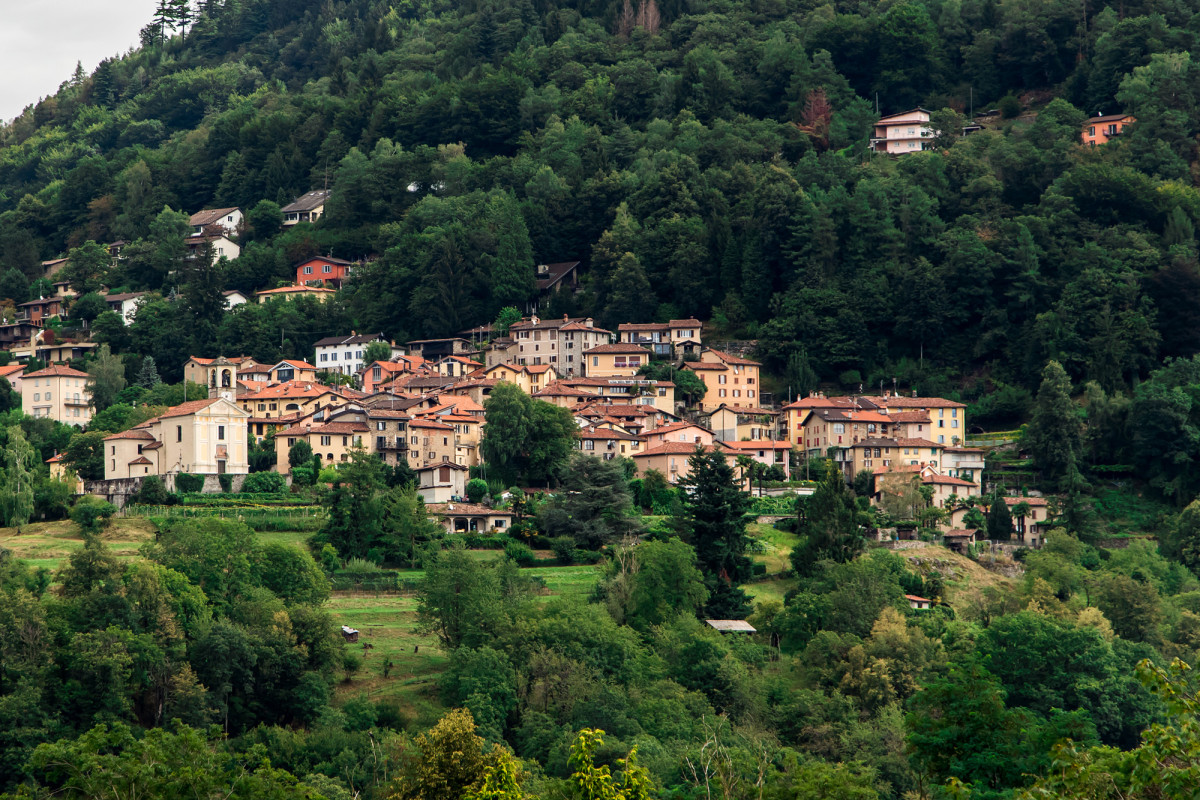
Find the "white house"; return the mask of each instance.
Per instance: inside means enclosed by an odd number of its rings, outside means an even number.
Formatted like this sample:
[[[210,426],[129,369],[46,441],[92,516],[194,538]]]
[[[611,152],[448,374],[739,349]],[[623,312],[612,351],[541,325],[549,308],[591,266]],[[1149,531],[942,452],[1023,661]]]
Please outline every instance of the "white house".
[[[317,371],[334,372],[349,375],[356,375],[365,365],[363,355],[366,346],[374,342],[388,343],[382,333],[359,335],[353,330],[350,335],[327,337],[317,341],[314,346]],[[391,344],[392,351],[389,361],[404,354],[404,350]]]
[[[204,233],[206,228],[218,225],[226,235],[236,235],[243,227],[244,217],[240,208],[232,207],[230,208],[205,209],[191,215],[189,220],[193,233],[199,234]]]
[[[225,298],[225,308],[228,310],[240,305],[246,304],[250,300],[245,294],[238,290],[227,290],[222,293]]]
[[[283,225],[289,226],[304,222],[316,222],[323,215],[325,203],[329,196],[329,190],[314,190],[303,195],[281,209],[284,216]]]
[[[240,247],[224,235],[209,235],[192,233],[185,241],[188,251],[187,259],[194,259],[199,257],[206,242],[212,249],[213,261],[218,260],[223,257],[230,261],[238,259],[240,252]]]
[[[937,134],[929,125],[931,117],[929,111],[920,107],[900,113],[886,116],[879,119],[875,124],[871,142],[871,149],[877,152],[883,152],[891,154],[902,154],[924,150],[929,144],[929,140]]]
[[[469,470],[466,466],[450,463],[438,463],[415,469],[418,476],[418,493],[426,503],[445,503],[463,500],[466,494],[465,487]]]
[[[120,315],[126,325],[132,324],[140,304],[140,300],[146,294],[143,292],[108,294],[105,299],[110,309]]]

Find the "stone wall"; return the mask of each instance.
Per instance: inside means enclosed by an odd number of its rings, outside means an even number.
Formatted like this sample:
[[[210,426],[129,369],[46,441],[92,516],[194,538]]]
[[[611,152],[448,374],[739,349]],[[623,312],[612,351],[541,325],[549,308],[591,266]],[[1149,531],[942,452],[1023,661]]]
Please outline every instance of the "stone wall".
[[[90,481],[84,482],[84,492],[101,497],[121,509],[126,505],[130,497],[138,492],[145,476],[121,479]],[[215,474],[204,475],[203,493],[222,494],[219,476]],[[247,474],[232,474],[231,491],[236,492],[240,491]],[[161,476],[167,490],[173,493],[176,489],[175,484],[176,473]],[[285,477],[290,486],[290,476]]]

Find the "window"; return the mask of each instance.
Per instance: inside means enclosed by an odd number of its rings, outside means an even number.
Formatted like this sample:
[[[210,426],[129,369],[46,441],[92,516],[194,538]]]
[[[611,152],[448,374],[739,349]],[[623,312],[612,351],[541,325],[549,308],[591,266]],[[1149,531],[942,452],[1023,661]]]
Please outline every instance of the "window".
[[[1095,126],[1090,126],[1088,129],[1088,135],[1091,136],[1095,136]]]
[[[720,389],[718,395],[718,396],[722,398],[726,396],[726,390],[724,389]]]
[[[594,356],[593,355],[592,362],[593,367],[598,367],[598,361],[599,361],[598,357]]]
[[[386,431],[386,422],[378,421],[376,424],[376,430],[381,431]]]
[[[313,273],[313,269],[311,266],[307,266],[305,267],[304,268],[304,274],[308,275]]]
[[[723,374],[718,376],[718,383],[722,385],[727,384],[727,376]]]
[[[182,442],[182,426],[176,426],[177,439],[175,440],[178,442]]]
[[[836,434],[841,434],[845,433],[845,427],[844,423],[835,423],[833,426],[833,432]]]
[[[331,436],[320,436],[320,442],[321,446],[331,446]]]
[[[116,446],[114,445],[112,446],[111,447],[111,454],[114,455],[115,455],[116,450]]]
[[[944,443],[944,435],[939,435],[938,438],[938,443]]]
[[[328,355],[324,353],[320,354],[320,361],[325,363],[328,359]]]
[[[51,394],[50,392],[46,392],[45,395],[45,399],[46,401],[50,401],[52,399]]]
[[[322,269],[323,274],[324,273],[331,273],[333,268],[329,265],[324,265]]]
[[[339,355],[335,352],[331,354],[331,359],[332,361],[336,361],[338,360],[337,356]]]
[[[225,425],[219,425],[217,431],[217,438],[220,442],[225,439]]]
[[[40,397],[40,393],[34,393],[34,398],[33,398],[35,402],[39,402],[41,398]]]

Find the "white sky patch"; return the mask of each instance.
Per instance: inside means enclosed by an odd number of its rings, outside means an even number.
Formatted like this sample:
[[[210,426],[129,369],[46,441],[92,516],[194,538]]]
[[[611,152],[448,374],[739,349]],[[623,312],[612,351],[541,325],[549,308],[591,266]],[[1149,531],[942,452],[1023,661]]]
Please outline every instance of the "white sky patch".
[[[137,44],[140,29],[150,22],[156,5],[155,0],[0,0],[0,12],[4,21],[0,24],[0,120],[10,120],[22,112],[24,108],[57,91],[59,85],[70,78],[78,61],[89,74],[103,58],[122,54]]]

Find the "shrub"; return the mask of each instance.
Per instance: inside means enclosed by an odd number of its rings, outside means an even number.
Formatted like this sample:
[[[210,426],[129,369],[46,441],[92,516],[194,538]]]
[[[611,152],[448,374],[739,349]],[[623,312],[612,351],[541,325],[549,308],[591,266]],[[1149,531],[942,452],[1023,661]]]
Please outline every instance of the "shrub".
[[[227,494],[232,492],[233,476],[232,474],[220,474],[218,477],[218,481],[221,488],[222,492]]]
[[[150,475],[144,478],[137,494],[132,498],[134,502],[149,505],[168,505],[172,499],[161,477],[157,475]]]
[[[107,526],[116,510],[114,505],[93,495],[87,495],[80,498],[70,512],[70,518],[83,530],[89,532],[97,532]]]
[[[272,494],[287,491],[286,481],[284,477],[278,473],[270,471],[248,474],[242,486],[242,494]],[[306,467],[298,467],[297,470],[304,470]]]
[[[316,474],[311,466],[306,465],[296,467],[292,469],[293,486],[297,487],[302,486],[311,486],[315,484]]]
[[[178,492],[185,493],[195,493],[203,491],[204,481],[204,476],[180,472],[175,476],[175,485]]]
[[[1021,104],[1016,96],[1009,94],[1002,98],[998,104],[998,109],[1001,113],[1002,118],[1007,119],[1013,119],[1020,115],[1022,109]]]
[[[376,573],[383,571],[376,562],[366,559],[354,557],[348,560],[345,565],[344,572],[359,574]]]
[[[332,484],[338,480],[338,473],[336,469],[332,467],[321,468],[318,477],[318,482],[328,484]]]
[[[581,549],[574,549],[571,554],[571,558],[574,563],[581,564],[596,564],[601,562],[605,557],[603,553],[596,551]]]
[[[566,565],[574,562],[574,540],[568,536],[560,536],[551,540],[551,548],[560,563]]]
[[[505,546],[504,551],[506,558],[510,559],[520,566],[529,566],[535,563],[537,559],[532,549],[528,546],[521,542],[511,541]]]
[[[466,486],[466,492],[468,501],[472,503],[479,503],[488,493],[488,482],[477,478],[469,480]]]
[[[781,482],[786,480],[786,475],[782,465],[776,464],[771,464],[764,473],[763,478],[766,481],[774,481]]]
[[[846,388],[857,388],[862,382],[862,378],[861,373],[857,370],[848,370],[838,374],[838,380],[839,384]]]

